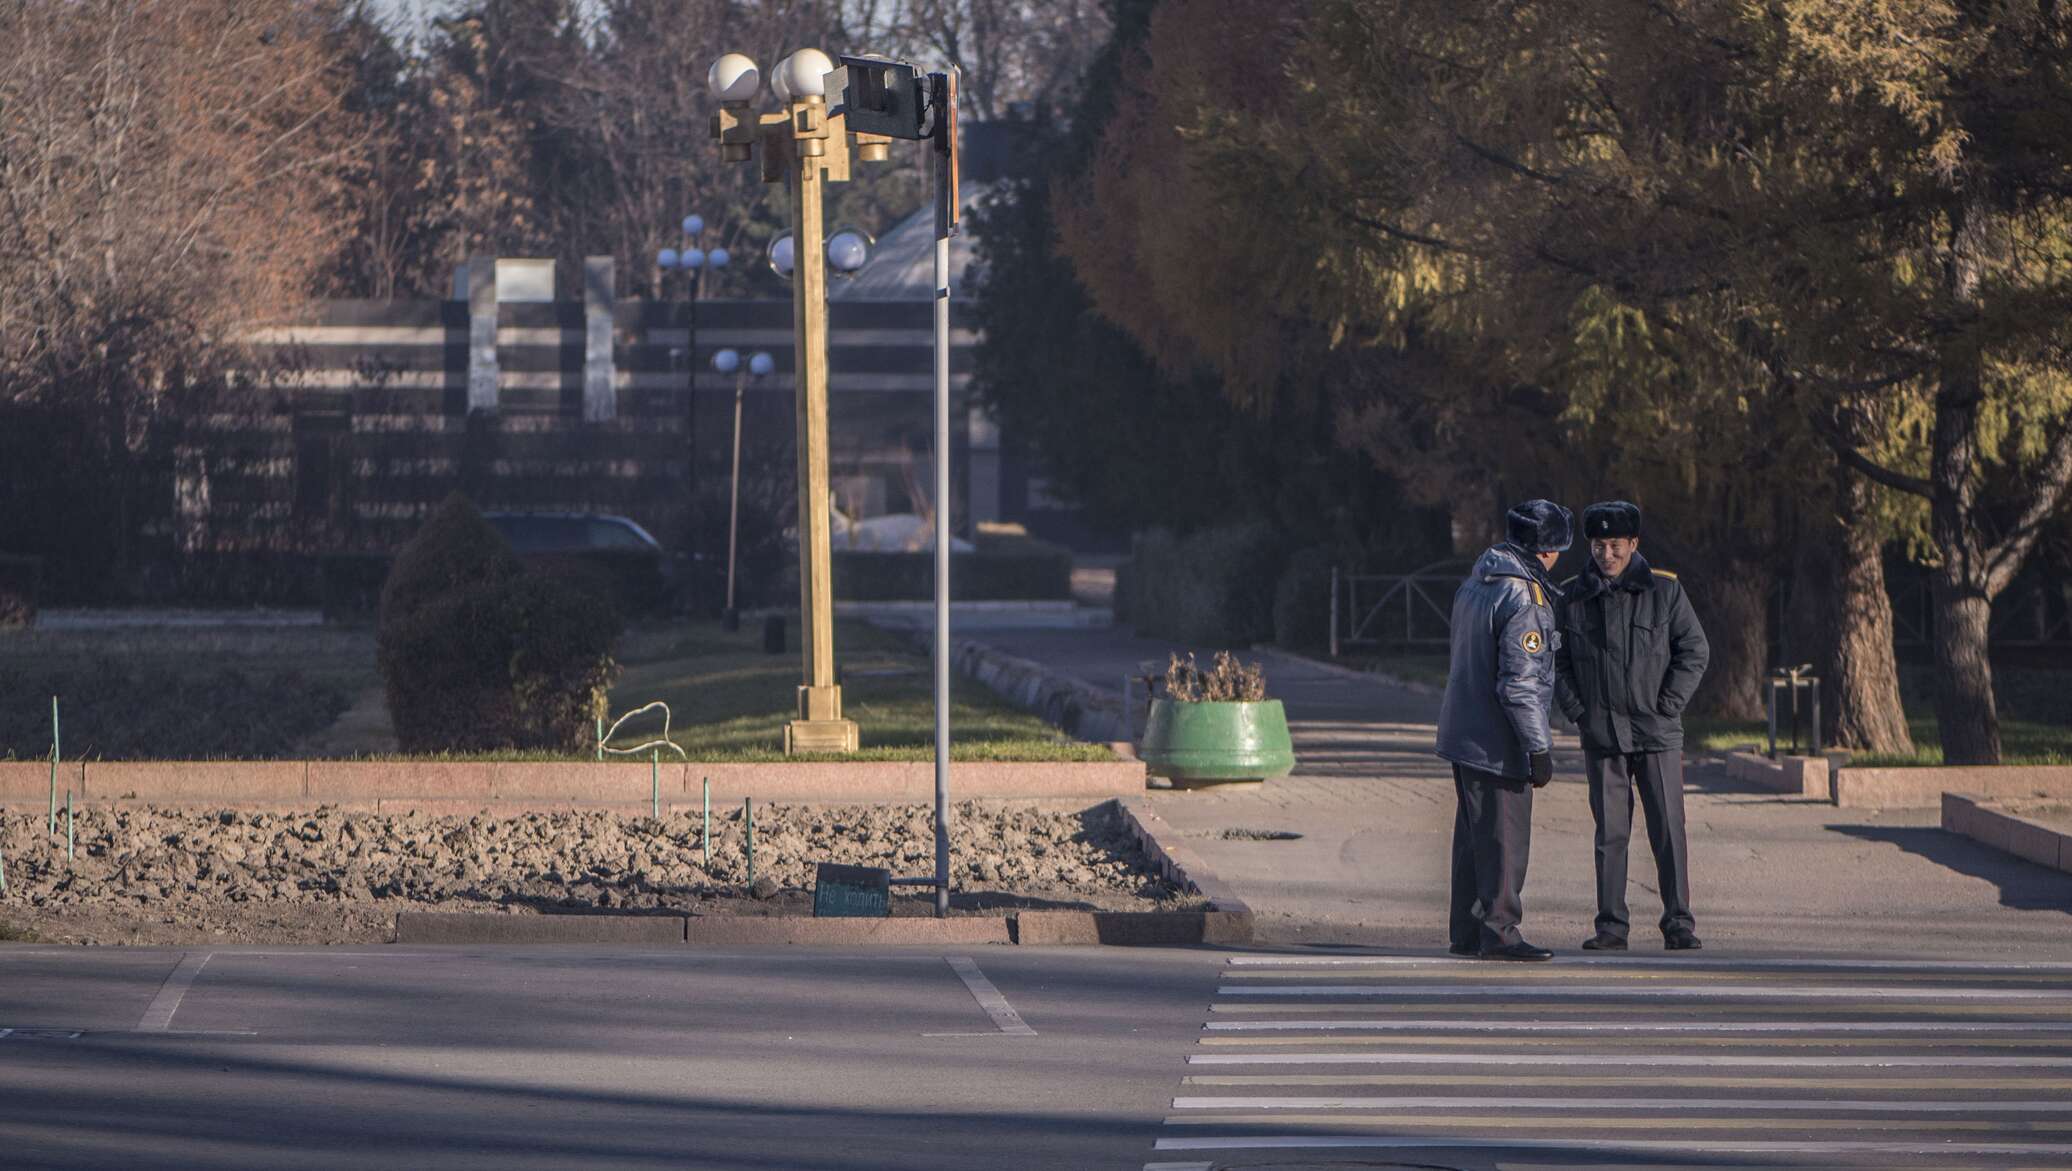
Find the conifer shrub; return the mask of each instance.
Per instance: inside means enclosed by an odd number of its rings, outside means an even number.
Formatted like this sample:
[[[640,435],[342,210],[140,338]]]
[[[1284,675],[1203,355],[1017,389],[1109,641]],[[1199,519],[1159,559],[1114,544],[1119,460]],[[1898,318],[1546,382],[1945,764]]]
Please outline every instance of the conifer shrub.
[[[606,709],[608,690],[618,671],[612,652],[623,622],[612,603],[568,577],[529,570],[465,497],[449,496],[398,554],[383,588],[377,627],[377,659],[399,745],[409,752],[475,752],[508,749],[583,750],[593,742],[595,721]]]

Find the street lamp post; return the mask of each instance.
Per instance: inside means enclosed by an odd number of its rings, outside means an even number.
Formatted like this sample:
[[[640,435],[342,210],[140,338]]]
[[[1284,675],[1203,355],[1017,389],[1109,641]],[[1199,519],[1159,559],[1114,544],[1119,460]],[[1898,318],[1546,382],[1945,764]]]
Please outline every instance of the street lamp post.
[[[684,418],[694,422],[696,406],[696,379],[695,344],[697,326],[696,309],[705,271],[724,269],[732,258],[725,248],[715,247],[707,251],[702,246],[706,225],[702,215],[688,214],[679,222],[684,246],[680,249],[663,247],[656,254],[656,265],[662,272],[663,288],[657,291],[665,298],[669,272],[678,270],[683,274],[686,306],[684,346],[679,350],[672,350],[672,359],[681,355],[685,376]],[[738,615],[732,611],[731,580],[724,618],[730,631],[738,627]],[[739,416],[737,406],[736,441],[738,445]]]
[[[823,184],[849,179],[852,148],[844,114],[828,111],[825,77],[836,68],[824,52],[808,48],[796,51],[777,65],[770,86],[785,107],[780,112],[755,114],[749,104],[761,90],[760,70],[752,60],[736,52],[722,56],[709,68],[708,83],[721,104],[712,126],[724,160],[747,162],[759,153],[763,181],[785,183],[791,198],[795,267],[793,282],[798,428],[798,534],[802,615],[801,630],[804,681],[798,689],[796,717],[785,728],[786,752],[853,752],[859,747],[858,725],[842,716],[841,691],[834,677],[829,496],[826,306],[827,261],[824,253]],[[877,135],[857,135],[853,153],[860,161],[885,161],[890,142]]]
[[[713,354],[712,365],[716,372],[735,375],[733,414],[732,459],[726,590],[722,620],[724,630],[734,631],[739,629],[739,611],[736,604],[736,575],[738,540],[738,511],[742,441],[744,391],[749,377],[760,379],[774,371],[774,358],[766,352],[758,351],[751,356],[744,369],[739,352],[732,349],[723,349]]]

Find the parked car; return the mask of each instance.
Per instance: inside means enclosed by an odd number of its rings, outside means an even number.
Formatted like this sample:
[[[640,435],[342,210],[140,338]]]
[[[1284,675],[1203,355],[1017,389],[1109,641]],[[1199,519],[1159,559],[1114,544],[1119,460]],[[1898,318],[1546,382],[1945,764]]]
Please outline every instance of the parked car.
[[[587,573],[607,582],[623,612],[633,614],[671,609],[683,576],[679,565],[647,530],[629,518],[606,513],[484,512],[484,519],[504,537],[523,561],[551,572]]]

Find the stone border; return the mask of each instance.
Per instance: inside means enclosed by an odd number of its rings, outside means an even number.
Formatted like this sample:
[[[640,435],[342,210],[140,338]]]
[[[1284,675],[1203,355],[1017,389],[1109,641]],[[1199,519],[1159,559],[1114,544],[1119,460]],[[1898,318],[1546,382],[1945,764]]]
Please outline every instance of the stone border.
[[[2072,799],[2072,766],[1950,766],[1889,768],[1846,767],[1837,771],[1832,787],[1837,806],[1865,808],[1935,808],[1951,793],[1988,798],[2014,798],[2035,797]]]
[[[702,807],[702,781],[709,779],[714,804],[736,804],[744,798],[786,803],[930,803],[934,790],[932,762],[664,763],[652,774],[648,762],[197,761],[191,762],[71,762],[60,766],[60,801],[69,787],[77,801],[98,805],[162,804],[268,808],[326,805],[387,811],[415,810],[440,813],[517,812],[574,807],[647,812],[658,776],[664,811]],[[1069,762],[956,762],[952,769],[953,799],[1066,799],[1094,801],[1143,792],[1147,781],[1141,761],[1118,760]],[[48,762],[0,762],[0,804],[39,805],[48,800]]]
[[[950,657],[953,669],[1076,739],[1111,746],[1134,742],[1135,731],[1121,696],[1032,660],[1010,655],[976,639],[956,637],[953,632]],[[932,628],[885,627],[908,636],[923,652],[932,654],[933,634]]]
[[[1990,800],[1959,793],[1944,793],[1941,799],[1941,825],[1944,830],[1957,833],[1987,846],[2061,872],[2072,873],[2072,836],[2007,809]]]
[[[1731,778],[1751,783],[1783,794],[1827,801],[1833,800],[1829,761],[1824,757],[1786,756],[1774,759],[1762,753],[1751,751],[1734,751],[1726,754],[1727,771]]]
[[[1164,877],[1181,888],[1191,890],[1208,900],[1211,913],[1221,913],[1234,917],[1229,929],[1242,932],[1242,937],[1221,941],[1249,943],[1252,935],[1252,910],[1207,864],[1151,806],[1141,799],[1121,798],[1116,802],[1126,827]]]
[[[501,945],[810,946],[1170,946],[1248,944],[1252,939],[1250,915],[1225,911],[1169,912],[1027,911],[1001,916],[906,916],[865,919],[822,919],[797,916],[727,916],[473,913],[403,911],[396,915],[394,942],[400,945]]]

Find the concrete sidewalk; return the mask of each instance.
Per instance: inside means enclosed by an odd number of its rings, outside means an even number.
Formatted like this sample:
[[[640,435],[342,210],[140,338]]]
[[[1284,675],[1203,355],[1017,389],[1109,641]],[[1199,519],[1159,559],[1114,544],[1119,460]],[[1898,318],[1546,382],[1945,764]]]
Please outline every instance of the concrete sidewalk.
[[[1450,770],[1432,753],[1438,697],[1270,650],[1245,653],[1264,664],[1270,694],[1286,702],[1299,763],[1296,775],[1249,791],[1152,792],[1153,807],[1254,911],[1263,941],[1353,943],[1437,950],[1443,947],[1453,800]],[[1731,781],[1717,763],[1694,759],[1687,768],[1687,810],[1693,859],[1693,898],[1700,934],[1711,948],[1835,954],[1864,949],[1959,956],[2072,957],[2072,876],[2033,866],[1939,829],[1936,812],[1855,810],[1779,795]],[[1557,782],[1539,795],[1525,921],[1528,939],[1569,952],[1590,934],[1594,912],[1592,827],[1579,749],[1569,735],[1557,741]],[[988,631],[985,642],[1112,691],[1143,660],[1163,658],[1174,646],[1113,631]],[[1629,907],[1638,950],[1657,950],[1660,902],[1637,811]],[[1261,831],[1300,833],[1295,840],[1260,840]]]

